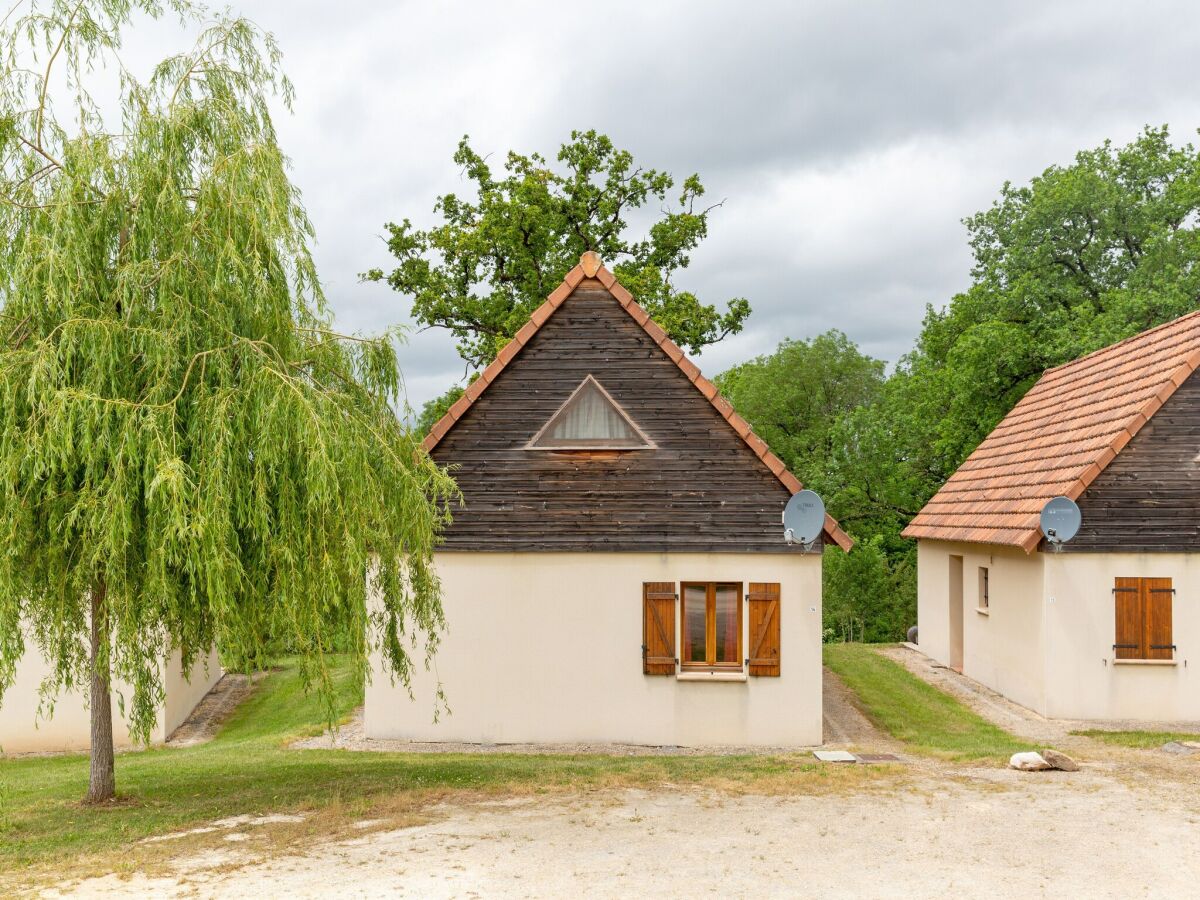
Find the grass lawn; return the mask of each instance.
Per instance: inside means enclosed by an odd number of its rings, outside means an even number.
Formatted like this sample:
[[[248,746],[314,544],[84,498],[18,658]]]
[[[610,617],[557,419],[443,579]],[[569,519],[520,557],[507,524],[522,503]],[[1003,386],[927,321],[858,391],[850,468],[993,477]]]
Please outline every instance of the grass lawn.
[[[954,759],[977,759],[1006,757],[1029,746],[1004,730],[990,723],[949,695],[923,681],[898,664],[863,644],[832,644],[824,646],[824,661],[856,694],[866,715],[878,726],[917,751]]]
[[[1072,731],[1071,734],[1084,736],[1096,739],[1109,744],[1135,748],[1158,748],[1169,742],[1200,741],[1200,734],[1192,733],[1144,731],[1109,731],[1097,729]]]
[[[464,798],[606,787],[705,784],[732,790],[811,793],[849,789],[896,779],[877,767],[831,767],[814,764],[808,756],[641,757],[492,754],[410,754],[287,749],[288,740],[319,732],[323,709],[315,696],[305,696],[295,670],[287,666],[266,678],[211,743],[186,748],[159,748],[116,756],[117,789],[124,801],[102,810],[81,805],[88,777],[88,759],[82,755],[0,759],[0,896],[6,884],[107,870],[129,871],[162,854],[185,850],[175,842],[136,845],[137,840],[237,814],[306,812],[306,822],[291,837],[332,836],[363,818],[380,818],[393,825],[411,822],[423,805],[444,798]],[[338,709],[345,715],[361,702],[362,691],[341,667],[338,671]],[[205,845],[199,835],[185,849]]]

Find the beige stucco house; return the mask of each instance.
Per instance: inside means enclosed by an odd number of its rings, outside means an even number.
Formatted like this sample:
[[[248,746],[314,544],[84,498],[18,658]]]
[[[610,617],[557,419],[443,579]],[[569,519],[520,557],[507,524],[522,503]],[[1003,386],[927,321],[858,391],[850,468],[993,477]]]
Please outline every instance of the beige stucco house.
[[[1046,372],[903,532],[918,540],[918,610],[920,650],[1042,715],[1065,718],[1200,721],[1200,683],[1192,673],[1200,659],[1200,373],[1200,313],[1194,313]],[[1060,494],[1076,501],[1083,517],[1079,534],[1056,550],[1046,544],[1038,525],[1044,503]]]
[[[52,715],[39,715],[40,687],[51,669],[31,641],[26,641],[27,649],[17,668],[15,681],[5,692],[0,705],[0,753],[13,753],[87,750],[90,745],[90,723],[85,690],[60,694],[54,701]],[[151,736],[151,743],[161,743],[167,740],[221,677],[222,671],[215,650],[209,657],[195,662],[189,678],[185,678],[179,654],[175,652],[163,660],[162,671],[165,700]],[[118,749],[134,745],[126,723],[120,720],[119,695],[130,697],[133,689],[116,680],[113,685],[114,744]]]
[[[431,432],[424,445],[438,463],[452,467],[465,501],[436,556],[448,627],[433,666],[413,677],[414,700],[387,677],[377,656],[364,704],[368,737],[425,741],[765,745],[821,744],[821,553],[827,542],[848,550],[851,541],[828,516],[822,537],[809,549],[785,543],[780,512],[801,485],[598,260],[587,254]],[[433,696],[440,683],[450,710],[433,719]]]

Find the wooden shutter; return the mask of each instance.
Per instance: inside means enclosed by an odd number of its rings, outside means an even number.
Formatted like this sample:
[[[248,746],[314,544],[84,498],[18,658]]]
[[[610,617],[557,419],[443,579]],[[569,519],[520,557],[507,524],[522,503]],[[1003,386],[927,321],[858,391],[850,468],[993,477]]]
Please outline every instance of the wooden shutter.
[[[1116,659],[1145,659],[1144,652],[1141,578],[1117,578],[1114,589],[1115,611],[1115,633],[1114,649]]]
[[[671,675],[675,673],[676,663],[675,640],[676,631],[675,622],[676,595],[674,582],[651,582],[643,584],[643,673],[649,675]]]
[[[1144,619],[1145,625],[1145,659],[1156,659],[1169,660],[1173,658],[1172,617],[1172,606],[1174,593],[1171,579],[1167,578],[1142,578]]]
[[[749,674],[753,676],[779,676],[781,671],[780,654],[780,585],[776,583],[750,583],[747,597],[749,628]]]

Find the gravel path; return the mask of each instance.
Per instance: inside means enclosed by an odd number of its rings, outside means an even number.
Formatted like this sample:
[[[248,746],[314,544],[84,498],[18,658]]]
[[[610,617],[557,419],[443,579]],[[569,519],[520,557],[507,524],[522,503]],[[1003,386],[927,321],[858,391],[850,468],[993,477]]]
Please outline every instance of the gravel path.
[[[864,752],[898,752],[900,744],[880,731],[860,710],[856,704],[854,694],[834,672],[827,668],[823,669],[823,712],[825,745],[837,749],[854,749]]]
[[[225,849],[179,858],[168,876],[100,877],[41,894],[45,897],[133,898],[137,897],[288,898],[611,897],[647,896],[881,898],[952,896],[963,899],[1194,897],[1200,862],[1200,822],[1195,797],[1129,787],[1097,772],[1034,774],[996,772],[996,778],[969,785],[928,778],[895,791],[819,796],[732,796],[697,790],[624,791],[549,798],[528,798],[435,808],[430,824],[366,834],[289,853],[249,851],[246,830],[229,832]]]
[[[192,711],[188,718],[170,736],[167,741],[170,746],[184,747],[202,743],[212,739],[219,727],[251,692],[255,682],[266,676],[265,672],[249,676],[242,674],[226,673]]]
[[[1074,737],[1085,751],[1080,772],[1031,773],[917,757],[860,787],[830,785],[790,794],[754,795],[666,785],[650,790],[611,790],[440,804],[422,810],[427,824],[406,828],[368,819],[356,836],[295,846],[271,844],[270,828],[286,828],[295,816],[233,817],[153,840],[156,846],[179,847],[160,872],[91,878],[42,891],[40,897],[138,898],[143,897],[236,898],[293,897],[397,898],[682,895],[741,897],[903,898],[941,896],[987,900],[1193,896],[1200,867],[1200,760],[1114,747]],[[1040,744],[1066,742],[1066,730],[1082,723],[1050,722],[929,661],[911,649],[887,651],[888,655],[998,723]],[[699,753],[721,748],[428,744],[365,740],[360,716],[334,734],[303,741],[295,746],[419,752]],[[825,673],[826,740],[861,751],[893,751],[896,747],[855,708],[851,694],[834,674]]]
[[[364,735],[363,711],[360,707],[353,712],[349,721],[340,725],[336,731],[296,741],[291,744],[292,749],[334,749],[373,752],[486,754],[493,753],[548,754],[574,755],[587,754],[631,756],[770,755],[795,753],[806,748],[765,746],[752,748],[717,745],[683,747],[679,746],[600,743],[498,743],[430,742],[370,739]]]

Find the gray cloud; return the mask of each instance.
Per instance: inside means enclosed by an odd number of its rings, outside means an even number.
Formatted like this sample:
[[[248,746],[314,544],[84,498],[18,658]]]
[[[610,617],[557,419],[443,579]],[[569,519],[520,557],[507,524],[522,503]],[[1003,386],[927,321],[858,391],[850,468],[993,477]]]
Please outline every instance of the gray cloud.
[[[990,204],[1004,180],[1023,181],[1107,137],[1128,142],[1144,124],[1169,123],[1177,140],[1190,138],[1200,123],[1200,97],[1194,89],[1194,61],[1200,54],[1200,9],[1189,3],[1055,2],[693,3],[408,3],[241,0],[237,8],[277,35],[299,93],[294,116],[279,121],[281,136],[318,232],[318,261],[341,328],[371,330],[406,319],[407,303],[384,286],[358,283],[357,273],[390,262],[379,236],[388,220],[430,221],[434,198],[463,184],[449,156],[462,133],[499,159],[509,147],[551,155],[572,128],[597,127],[649,165],[678,175],[699,171],[713,199],[726,199],[682,283],[710,302],[746,295],[756,310],[745,333],[708,350],[699,361],[709,375],[771,348],[784,336],[804,338],[837,326],[874,355],[893,361],[910,347],[928,302],[939,306],[968,284],[970,259],[960,219]],[[446,334],[415,334],[402,356],[411,401],[417,405],[463,375],[462,367]],[[162,54],[161,29],[138,52],[150,59]]]

